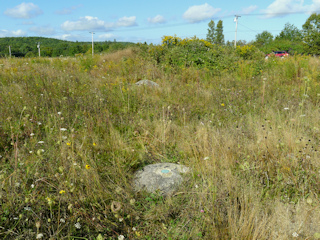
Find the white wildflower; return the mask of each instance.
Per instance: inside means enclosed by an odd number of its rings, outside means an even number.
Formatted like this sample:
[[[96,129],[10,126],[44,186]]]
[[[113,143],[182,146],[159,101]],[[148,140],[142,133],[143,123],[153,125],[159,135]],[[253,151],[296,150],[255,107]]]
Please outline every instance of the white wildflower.
[[[40,234],[37,234],[36,239],[41,239],[44,235],[42,233],[38,233]]]
[[[202,160],[209,160],[209,157],[206,157]]]
[[[44,143],[44,141],[40,141],[37,143],[42,144]]]
[[[61,112],[57,112],[58,116],[59,115],[63,114]]]
[[[289,108],[287,107],[285,107],[284,110],[289,110]]]
[[[81,225],[78,221],[74,226],[78,229],[82,228],[81,227]]]
[[[64,128],[60,128],[60,131],[66,131],[68,129]]]
[[[31,137],[35,135],[36,134],[32,133],[30,135]]]
[[[296,238],[297,236],[298,238],[299,234],[295,232],[291,235]]]
[[[31,184],[31,188],[34,188],[36,186],[33,184]]]
[[[63,218],[61,218],[60,221],[61,223],[65,223],[65,219]]]
[[[118,238],[118,240],[124,240],[125,238],[123,235],[119,235]]]

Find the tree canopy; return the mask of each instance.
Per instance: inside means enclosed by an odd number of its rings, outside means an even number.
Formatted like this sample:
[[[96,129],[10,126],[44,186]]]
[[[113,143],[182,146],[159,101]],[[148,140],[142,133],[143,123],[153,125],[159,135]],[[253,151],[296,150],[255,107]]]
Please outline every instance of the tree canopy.
[[[315,54],[319,55],[320,53],[320,14],[314,13],[307,19],[307,20],[303,26],[302,25],[303,31],[303,41],[305,45],[304,48],[305,52],[309,54]]]

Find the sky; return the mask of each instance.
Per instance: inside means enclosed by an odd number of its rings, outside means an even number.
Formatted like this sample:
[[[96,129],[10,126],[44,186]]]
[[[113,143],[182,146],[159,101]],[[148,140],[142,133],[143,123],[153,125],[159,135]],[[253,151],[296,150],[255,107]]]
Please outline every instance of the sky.
[[[73,41],[91,41],[93,35],[94,41],[118,41],[160,44],[162,37],[168,35],[183,38],[190,38],[195,36],[205,39],[208,31],[208,24],[212,19],[216,24],[219,20],[223,21],[225,41],[233,41],[235,37],[236,23],[234,19],[238,14],[237,40],[244,40],[248,42],[254,40],[256,35],[266,30],[277,36],[288,22],[300,29],[313,12],[320,12],[320,0],[257,0],[253,1],[245,0],[165,0],[158,1],[146,0],[92,0],[88,1],[80,0],[33,0],[27,1],[9,0],[0,0],[0,37],[38,36]]]

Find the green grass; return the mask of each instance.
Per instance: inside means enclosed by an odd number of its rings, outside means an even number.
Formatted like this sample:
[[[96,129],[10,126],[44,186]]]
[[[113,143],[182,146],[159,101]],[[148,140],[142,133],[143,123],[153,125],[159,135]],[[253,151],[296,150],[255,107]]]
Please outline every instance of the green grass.
[[[115,53],[94,57],[68,58],[0,59],[0,239],[35,239],[43,233],[42,239],[117,239],[121,235],[129,239],[319,239],[320,227],[320,182],[319,139],[320,61],[316,58],[296,56],[285,60],[275,59],[260,61],[258,73],[255,61],[237,61],[234,70],[217,75],[208,69],[178,68],[166,65],[158,65],[139,54],[138,49],[127,49]],[[174,196],[164,198],[159,194],[137,193],[133,191],[132,183],[134,172],[146,165],[160,162],[171,162],[184,164],[192,169],[192,173],[185,175],[185,181]],[[158,83],[160,88],[136,87],[134,83],[142,79],[149,79]]]

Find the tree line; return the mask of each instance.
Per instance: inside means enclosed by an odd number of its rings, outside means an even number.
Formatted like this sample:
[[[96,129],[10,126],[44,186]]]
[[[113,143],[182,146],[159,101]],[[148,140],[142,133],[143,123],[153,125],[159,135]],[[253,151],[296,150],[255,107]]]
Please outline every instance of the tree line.
[[[279,34],[280,35],[274,36],[270,31],[264,31],[256,35],[254,40],[250,42],[242,41],[244,40],[237,41],[237,45],[243,46],[246,45],[253,45],[266,54],[271,52],[280,50],[287,51],[292,54],[303,54],[320,55],[320,14],[312,13],[303,25],[301,30],[292,24],[286,23],[283,29]],[[223,23],[221,19],[216,26],[213,20],[211,20],[208,25],[208,30],[206,38],[207,41],[214,44],[233,46],[235,41],[229,41],[225,42],[223,32]]]
[[[92,53],[92,42],[74,42],[50,38],[38,37],[6,37],[4,38],[0,38],[0,57],[5,57],[9,56],[9,45],[11,52],[11,56],[20,57],[33,57],[38,56],[38,44],[41,52],[41,56],[49,57],[68,56],[74,56],[78,54]],[[95,42],[94,49],[95,53],[99,53],[104,52],[122,49],[128,46],[134,44],[127,42],[106,41],[104,42]]]

